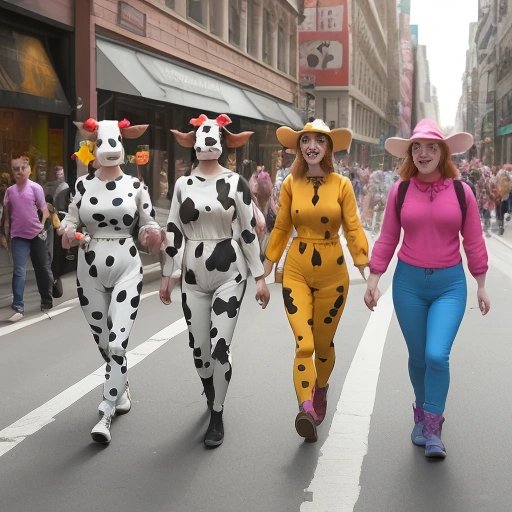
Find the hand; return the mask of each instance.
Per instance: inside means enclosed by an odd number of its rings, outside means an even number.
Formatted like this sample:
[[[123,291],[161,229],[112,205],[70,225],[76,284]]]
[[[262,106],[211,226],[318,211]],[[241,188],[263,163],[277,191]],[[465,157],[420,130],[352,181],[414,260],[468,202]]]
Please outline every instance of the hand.
[[[262,277],[256,280],[256,293],[255,298],[259,305],[264,309],[265,309],[269,302],[270,298],[270,293],[266,284],[264,277]]]
[[[162,303],[166,305],[170,305],[172,301],[171,298],[172,292],[175,286],[180,280],[178,277],[162,276],[160,285],[159,296]]]
[[[157,253],[161,248],[162,243],[165,239],[165,233],[161,229],[155,228],[144,228],[139,233],[139,241],[143,246],[147,247],[150,253],[153,254]]]
[[[374,311],[374,309],[377,305],[377,303],[381,295],[380,290],[376,287],[374,288],[369,285],[368,285],[364,295],[364,301],[367,307],[372,311]]]
[[[478,288],[477,295],[478,302],[479,308],[482,314],[483,315],[485,315],[489,312],[490,308],[490,299],[487,293],[485,288]]]
[[[5,235],[1,234],[0,235],[0,246],[6,248],[8,247],[7,241],[7,237]]]
[[[263,277],[266,278],[272,271],[274,264],[275,263],[271,261],[266,258],[265,259],[263,263],[264,271]]]
[[[77,232],[75,228],[70,226],[64,227],[61,226],[57,231],[58,235],[62,236],[61,242],[63,249],[70,249],[71,247],[75,247],[79,245],[79,241],[76,237]]]

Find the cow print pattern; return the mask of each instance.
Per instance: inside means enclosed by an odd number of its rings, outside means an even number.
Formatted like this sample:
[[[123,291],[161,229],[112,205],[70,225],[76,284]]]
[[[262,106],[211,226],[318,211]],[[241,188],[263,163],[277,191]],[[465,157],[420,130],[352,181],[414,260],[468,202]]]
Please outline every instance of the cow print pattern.
[[[282,239],[293,227],[298,234],[291,244],[285,263],[282,292],[286,313],[295,337],[294,384],[299,404],[312,399],[312,392],[315,385],[326,386],[335,362],[334,335],[345,306],[349,283],[345,261],[338,234],[343,226],[347,234],[347,243],[354,259],[367,255],[367,241],[355,211],[356,205],[350,181],[343,177],[332,173],[323,178],[300,178],[290,177],[284,182],[280,200],[288,215],[278,215],[276,222],[280,229],[271,234],[267,250],[274,260],[279,256],[277,248],[286,246],[286,240]]]
[[[160,228],[154,219],[155,215],[147,189],[138,179],[124,174],[114,180],[105,182],[92,175],[77,179],[76,192],[63,223],[63,227],[81,224],[92,239],[79,253],[77,272],[77,291],[80,304],[100,353],[106,363],[103,393],[105,398],[115,401],[124,391],[127,379],[127,369],[126,352],[132,327],[137,314],[142,286],[142,268],[140,258],[131,233],[137,221],[141,229],[148,227]]]
[[[189,344],[192,349],[195,368],[202,379],[212,378],[215,391],[214,409],[221,410],[232,373],[230,348],[249,272],[256,276],[263,275],[263,268],[259,257],[260,249],[256,234],[250,191],[247,181],[236,173],[227,170],[215,176],[205,176],[198,173],[177,179],[167,225],[167,243],[163,275],[182,275],[182,307],[189,330]]]

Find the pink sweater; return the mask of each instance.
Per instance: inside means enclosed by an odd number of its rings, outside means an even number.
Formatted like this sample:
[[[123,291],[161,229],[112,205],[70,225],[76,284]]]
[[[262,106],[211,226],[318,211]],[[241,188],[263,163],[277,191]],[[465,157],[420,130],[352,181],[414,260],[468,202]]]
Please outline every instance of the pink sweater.
[[[371,273],[381,274],[385,272],[399,242],[402,226],[404,231],[403,241],[397,255],[399,260],[414,266],[424,268],[445,268],[458,264],[461,260],[459,233],[462,221],[462,213],[455,191],[452,179],[441,179],[433,184],[424,183],[413,177],[407,191],[401,211],[401,221],[397,218],[396,209],[398,182],[393,185],[388,196],[381,233],[373,248],[370,264]],[[470,273],[474,276],[485,274],[488,269],[488,258],[480,221],[480,217],[475,197],[469,186],[463,183],[467,207],[466,217],[462,233],[464,250],[466,254]]]

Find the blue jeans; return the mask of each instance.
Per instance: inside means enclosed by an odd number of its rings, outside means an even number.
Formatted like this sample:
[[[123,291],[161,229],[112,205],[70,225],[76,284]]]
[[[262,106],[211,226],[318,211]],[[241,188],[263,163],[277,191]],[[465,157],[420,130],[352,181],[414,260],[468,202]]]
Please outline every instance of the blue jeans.
[[[46,241],[36,236],[34,239],[27,239],[14,237],[11,242],[11,250],[13,262],[13,272],[12,283],[13,299],[12,308],[16,311],[24,313],[24,300],[23,300],[26,276],[26,267],[29,254],[30,256],[35,274],[38,290],[41,297],[41,304],[51,305],[53,301],[52,294],[53,278]]]
[[[433,269],[414,267],[399,260],[393,279],[393,298],[396,314],[409,351],[409,375],[414,391],[417,405],[432,413],[440,415],[444,410],[450,381],[449,362],[450,351],[465,311],[467,296],[466,277],[461,263],[451,267],[440,269]]]

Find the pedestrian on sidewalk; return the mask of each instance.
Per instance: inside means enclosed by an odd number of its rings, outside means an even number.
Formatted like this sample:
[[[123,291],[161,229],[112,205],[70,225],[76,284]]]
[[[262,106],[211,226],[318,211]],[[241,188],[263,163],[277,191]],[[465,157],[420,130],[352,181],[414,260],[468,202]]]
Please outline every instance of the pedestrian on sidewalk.
[[[49,216],[43,189],[39,184],[29,179],[31,171],[29,159],[26,153],[12,154],[11,161],[11,167],[14,184],[7,188],[4,198],[3,222],[0,228],[0,245],[7,248],[9,242],[13,264],[12,289],[13,295],[12,308],[14,312],[7,321],[16,322],[24,317],[24,294],[26,275],[26,267],[29,255],[31,259],[35,274],[37,286],[41,299],[41,310],[46,311],[53,307],[52,289],[53,283],[53,277],[46,242],[47,233],[43,227]]]
[[[76,156],[86,159],[95,159],[97,168],[90,166],[88,175],[79,177],[76,183],[76,191],[59,231],[62,236],[64,249],[79,241],[83,250],[78,250],[77,275],[77,291],[84,316],[89,324],[93,337],[106,364],[105,380],[103,386],[103,396],[98,408],[101,418],[90,433],[95,442],[107,443],[111,441],[111,423],[113,416],[127,413],[132,408],[128,380],[126,352],[130,333],[137,314],[142,286],[143,270],[139,254],[131,233],[139,217],[139,242],[156,252],[160,247],[163,238],[160,227],[154,218],[154,212],[147,188],[139,179],[126,174],[121,169],[125,154],[121,138],[139,138],[146,130],[148,125],[130,126],[129,121],[99,121],[89,119],[84,123],[76,123],[83,137],[96,141],[94,154],[80,153]],[[82,233],[77,233],[78,226],[82,229]]]
[[[278,128],[276,134],[279,141],[284,147],[296,150],[296,156],[289,175],[283,182],[280,194],[280,205],[274,228],[268,242],[264,264],[265,275],[269,275],[275,263],[279,261],[294,227],[297,234],[290,246],[283,271],[283,296],[288,320],[294,333],[296,350],[293,368],[293,378],[299,409],[295,422],[296,432],[308,442],[317,441],[317,427],[323,420],[326,413],[329,379],[335,363],[334,336],[345,306],[349,288],[349,277],[339,236],[340,228],[343,228],[354,263],[362,273],[368,262],[368,242],[358,216],[355,196],[350,179],[334,172],[332,153],[349,149],[352,139],[351,130],[339,128],[331,130],[322,119],[309,120],[302,130],[297,131],[285,126]]]
[[[167,244],[163,266],[160,296],[163,303],[170,304],[173,287],[181,280],[182,307],[188,325],[190,346],[193,350],[194,364],[202,382],[210,414],[210,421],[204,439],[205,446],[213,448],[222,444],[224,437],[223,410],[232,370],[230,349],[249,273],[256,279],[256,299],[264,310],[270,297],[264,278],[249,185],[244,177],[220,165],[218,161],[225,149],[240,147],[246,143],[253,132],[231,133],[225,128],[231,121],[227,115],[221,114],[215,119],[209,119],[203,114],[189,122],[197,129],[187,133],[171,130],[182,147],[195,149],[198,163],[189,176],[182,176],[176,182],[167,224]]]
[[[398,252],[398,262],[393,278],[393,300],[396,314],[409,351],[409,374],[415,396],[413,407],[415,424],[411,436],[414,445],[424,446],[426,457],[445,458],[446,450],[441,439],[443,417],[450,379],[449,362],[450,351],[464,314],[467,296],[467,288],[460,250],[459,234],[461,234],[470,272],[478,284],[477,301],[483,316],[489,311],[490,303],[485,287],[488,258],[475,196],[468,185],[456,180],[458,171],[449,155],[466,152],[474,144],[471,134],[461,132],[445,137],[434,121],[424,118],[416,126],[410,139],[393,137],[386,140],[385,149],[394,156],[404,160],[399,170],[400,179],[392,188],[389,194],[381,233],[373,248],[370,261],[370,273],[364,298],[366,306],[373,311],[380,297],[378,282],[388,266],[399,242],[402,228],[404,232],[402,244]]]

